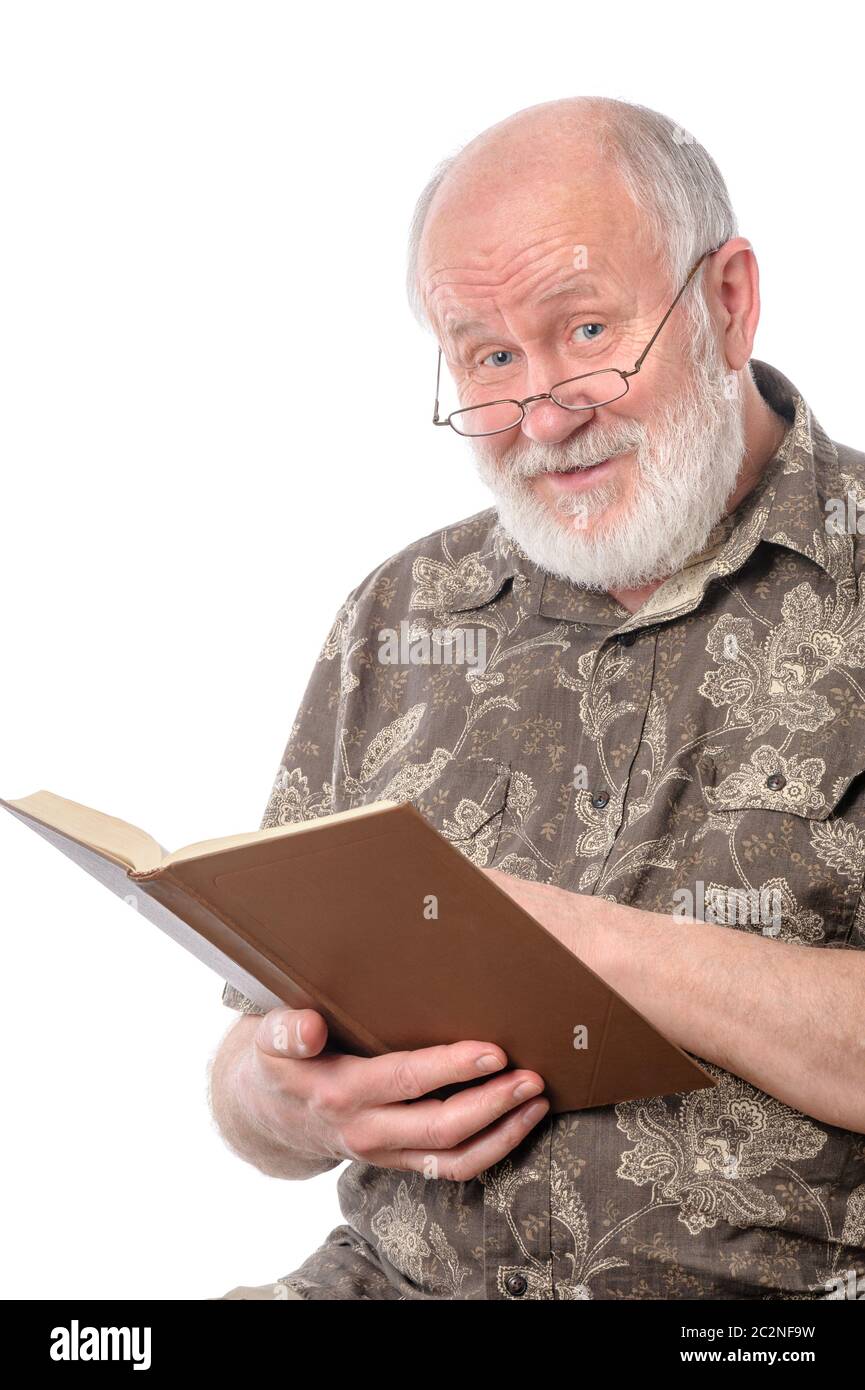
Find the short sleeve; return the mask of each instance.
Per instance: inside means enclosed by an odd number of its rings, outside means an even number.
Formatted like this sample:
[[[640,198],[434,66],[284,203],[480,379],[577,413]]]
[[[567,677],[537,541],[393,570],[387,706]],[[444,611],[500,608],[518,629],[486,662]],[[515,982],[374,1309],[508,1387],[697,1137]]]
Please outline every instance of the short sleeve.
[[[356,605],[352,594],[340,608],[316,661],[275,775],[259,827],[263,829],[309,820],[331,814],[335,809],[334,786],[338,776],[339,730],[347,635],[354,617]],[[263,1015],[265,1011],[227,981],[223,988],[222,1003],[240,1012]]]

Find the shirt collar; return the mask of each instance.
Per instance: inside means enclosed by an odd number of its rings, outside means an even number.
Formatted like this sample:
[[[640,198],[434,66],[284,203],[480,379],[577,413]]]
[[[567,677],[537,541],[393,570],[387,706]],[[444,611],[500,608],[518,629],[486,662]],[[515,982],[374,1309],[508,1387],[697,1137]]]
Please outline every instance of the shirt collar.
[[[441,608],[450,613],[482,607],[498,596],[508,579],[532,589],[535,610],[545,617],[601,626],[623,632],[688,613],[699,605],[710,581],[736,573],[761,543],[779,544],[809,559],[837,581],[852,574],[852,537],[831,535],[826,528],[826,500],[844,496],[836,448],[793,383],[777,369],[757,359],[751,359],[754,380],[762,396],[788,423],[784,438],[754,488],[731,515],[720,520],[700,555],[693,557],[680,572],[666,580],[633,615],[605,593],[591,591],[546,573],[529,560],[496,522],[491,531],[488,548],[461,572],[459,565]]]
[[[488,605],[498,596],[509,580],[524,585],[527,581],[529,572],[541,573],[527,558],[499,524],[494,509],[488,509],[448,533],[450,540],[457,541],[461,530],[479,525],[483,526],[480,548],[455,561],[446,547],[442,561],[425,555],[416,558],[411,569],[414,586],[411,607],[429,608],[441,613],[465,613]]]
[[[837,449],[796,387],[777,369],[754,359],[752,363],[758,388],[771,406],[789,421],[785,437],[767,470],[765,506],[767,510],[759,539],[791,549],[815,563],[836,580],[852,572],[853,548],[851,536],[834,536],[827,526],[827,503],[843,496],[843,483]]]

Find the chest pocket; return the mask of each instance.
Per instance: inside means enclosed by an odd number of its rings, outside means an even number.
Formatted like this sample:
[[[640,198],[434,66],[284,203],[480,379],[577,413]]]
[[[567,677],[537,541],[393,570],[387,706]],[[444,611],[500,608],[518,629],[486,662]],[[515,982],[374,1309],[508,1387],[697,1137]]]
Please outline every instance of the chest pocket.
[[[410,801],[443,836],[481,868],[492,864],[498,847],[511,779],[511,763],[484,756],[453,757],[444,750],[436,749],[431,759],[415,766],[405,762],[398,775],[367,790],[368,800],[383,799]]]
[[[865,872],[865,767],[861,750],[844,749],[842,729],[818,741],[804,734],[782,751],[767,743],[709,749],[699,764],[705,815],[704,833],[726,835],[730,849],[730,882],[704,884],[707,919],[801,944],[829,946],[860,943],[851,937]]]

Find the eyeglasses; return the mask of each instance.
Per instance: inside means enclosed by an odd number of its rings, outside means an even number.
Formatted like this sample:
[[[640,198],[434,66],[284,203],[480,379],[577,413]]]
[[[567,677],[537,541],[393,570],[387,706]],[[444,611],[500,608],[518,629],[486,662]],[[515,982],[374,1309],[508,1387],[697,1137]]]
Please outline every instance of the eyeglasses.
[[[624,396],[629,389],[629,378],[638,373],[647,355],[702,262],[722,249],[723,244],[703,254],[692,267],[684,283],[643,351],[630,371],[607,368],[579,375],[556,384],[548,391],[519,400],[503,399],[454,411],[445,419],[439,419],[439,398],[442,350],[439,346],[433,425],[449,426],[462,436],[477,437],[499,433],[515,428],[525,417],[527,404],[548,398],[563,408],[576,411],[596,409]]]

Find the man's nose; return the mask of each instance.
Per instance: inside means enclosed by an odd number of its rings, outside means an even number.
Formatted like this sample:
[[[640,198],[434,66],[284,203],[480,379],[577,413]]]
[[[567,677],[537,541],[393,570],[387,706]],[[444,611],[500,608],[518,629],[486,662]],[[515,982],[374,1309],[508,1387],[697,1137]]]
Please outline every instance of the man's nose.
[[[525,416],[521,425],[522,432],[530,439],[544,443],[561,443],[588,422],[594,414],[593,410],[568,410],[548,398],[526,402],[524,406]]]

